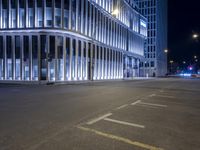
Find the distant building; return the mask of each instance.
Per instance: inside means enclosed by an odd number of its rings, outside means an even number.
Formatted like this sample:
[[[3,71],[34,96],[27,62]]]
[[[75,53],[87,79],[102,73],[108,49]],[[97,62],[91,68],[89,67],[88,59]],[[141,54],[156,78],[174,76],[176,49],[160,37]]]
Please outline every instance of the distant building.
[[[116,0],[0,0],[0,80],[23,81],[49,81],[53,82],[58,81],[96,80],[111,79],[122,79],[122,78],[139,76],[139,64],[144,55],[144,41],[147,35],[147,27],[146,18],[141,15],[137,10],[134,1]]]
[[[141,62],[140,67],[140,75],[143,76],[164,76],[167,72],[167,53],[163,51],[168,48],[167,47],[167,19],[167,0],[135,0],[137,3],[141,14],[142,14],[147,18],[148,26],[147,24],[148,31],[144,54],[145,55],[145,59]]]

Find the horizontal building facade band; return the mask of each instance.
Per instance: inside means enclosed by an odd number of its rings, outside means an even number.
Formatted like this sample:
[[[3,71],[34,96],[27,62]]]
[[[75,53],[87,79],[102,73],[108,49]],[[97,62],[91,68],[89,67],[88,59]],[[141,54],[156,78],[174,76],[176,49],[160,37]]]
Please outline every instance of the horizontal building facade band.
[[[114,5],[114,1],[104,1],[100,4],[94,1],[82,0],[48,0],[44,1],[36,0],[19,0],[15,1],[9,0],[0,0],[0,14],[1,18],[0,23],[0,80],[49,80],[53,81],[76,80],[103,79],[114,79],[123,78],[123,73],[130,69],[132,73],[135,67],[138,63],[138,58],[143,56],[143,52],[145,33],[140,32],[140,29],[145,31],[144,17],[141,21],[144,23],[139,23],[142,17],[137,12],[138,24],[137,22],[138,31],[133,30],[133,21],[130,14],[129,25],[125,23],[117,17],[112,16],[111,13],[114,8],[111,4]],[[122,14],[123,19],[127,13]],[[127,58],[130,61],[123,61]],[[136,10],[131,12],[136,14]],[[129,76],[129,72],[124,76]],[[108,4],[110,8],[108,10]],[[124,63],[129,63],[125,65]]]

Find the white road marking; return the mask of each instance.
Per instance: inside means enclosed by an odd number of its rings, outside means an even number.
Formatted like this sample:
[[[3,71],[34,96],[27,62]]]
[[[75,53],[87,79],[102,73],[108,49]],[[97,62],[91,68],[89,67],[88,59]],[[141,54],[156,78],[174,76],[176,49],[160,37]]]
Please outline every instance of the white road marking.
[[[176,97],[172,96],[166,95],[155,95],[158,97],[168,98],[172,98],[172,99]]]
[[[130,145],[139,147],[143,149],[152,150],[164,150],[164,149],[150,145],[136,141],[132,140],[122,137],[107,133],[103,132],[97,130],[84,127],[80,126],[76,127],[79,128],[79,129],[84,131],[93,133],[100,136],[114,140],[128,144],[130,144]]]
[[[156,109],[160,108],[159,107],[147,105],[141,104],[139,103],[137,106],[150,108]]]
[[[140,102],[139,104],[152,106],[161,107],[167,107],[167,105],[164,105],[151,103]]]
[[[131,105],[135,105],[141,102],[141,100],[139,100],[137,101],[132,103]]]
[[[153,97],[157,95],[156,94],[153,94],[149,95],[149,97]]]
[[[133,126],[131,127],[145,128],[145,126],[137,124],[126,122],[112,119],[108,118],[104,118],[104,120],[111,122],[120,124],[124,125]]]
[[[118,110],[119,110],[128,106],[128,104],[126,104],[121,106],[120,106],[115,109]]]
[[[91,125],[101,120],[102,120],[107,117],[112,115],[112,113],[107,113],[109,114],[106,114],[97,118],[94,119],[86,123],[86,124]]]

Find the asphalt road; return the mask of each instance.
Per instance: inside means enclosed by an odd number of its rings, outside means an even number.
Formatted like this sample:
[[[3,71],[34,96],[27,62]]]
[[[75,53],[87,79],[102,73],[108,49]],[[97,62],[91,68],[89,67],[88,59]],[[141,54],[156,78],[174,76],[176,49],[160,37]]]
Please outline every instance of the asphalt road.
[[[0,150],[147,150],[200,150],[200,80],[190,79],[153,79],[151,80],[141,80],[125,81],[107,82],[91,83],[75,85],[15,85],[0,85]]]

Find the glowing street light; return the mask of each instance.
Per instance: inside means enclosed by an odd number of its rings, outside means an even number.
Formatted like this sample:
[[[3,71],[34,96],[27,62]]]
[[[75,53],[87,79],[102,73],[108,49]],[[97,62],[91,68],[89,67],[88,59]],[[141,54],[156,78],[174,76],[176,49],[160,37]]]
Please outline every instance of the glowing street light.
[[[200,36],[198,34],[194,34],[192,35],[193,39],[196,39]]]
[[[118,15],[119,14],[119,10],[117,9],[115,9],[112,13],[112,15]]]
[[[168,53],[168,49],[165,49],[164,52],[167,53]]]
[[[170,60],[170,65],[171,75],[172,73],[172,64],[175,62],[172,60]]]
[[[197,59],[197,56],[195,54],[194,59]]]

